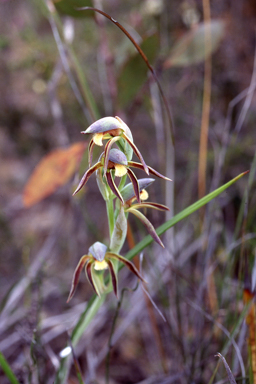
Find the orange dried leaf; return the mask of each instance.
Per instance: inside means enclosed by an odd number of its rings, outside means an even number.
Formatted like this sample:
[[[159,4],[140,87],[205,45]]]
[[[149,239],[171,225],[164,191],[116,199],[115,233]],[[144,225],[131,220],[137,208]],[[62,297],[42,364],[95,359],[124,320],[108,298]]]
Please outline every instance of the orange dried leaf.
[[[23,193],[23,202],[26,207],[30,207],[50,195],[67,182],[76,170],[81,160],[85,147],[85,142],[78,142],[65,149],[58,149],[45,156],[36,167],[25,187]]]

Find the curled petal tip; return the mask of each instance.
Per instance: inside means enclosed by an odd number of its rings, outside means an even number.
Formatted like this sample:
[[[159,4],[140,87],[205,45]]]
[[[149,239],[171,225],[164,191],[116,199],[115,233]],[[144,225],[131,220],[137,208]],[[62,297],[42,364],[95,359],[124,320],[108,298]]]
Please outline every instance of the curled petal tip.
[[[72,196],[76,195],[79,191],[81,188],[80,189],[79,185],[73,193]]]

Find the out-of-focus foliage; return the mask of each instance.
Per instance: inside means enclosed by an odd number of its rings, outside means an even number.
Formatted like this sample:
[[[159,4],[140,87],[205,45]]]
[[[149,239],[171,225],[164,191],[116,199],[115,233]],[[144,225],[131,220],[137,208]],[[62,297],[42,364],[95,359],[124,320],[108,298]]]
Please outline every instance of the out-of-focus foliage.
[[[148,76],[148,69],[139,53],[137,53],[132,56],[128,58],[121,69],[119,74],[117,78],[118,96],[118,103],[120,108],[126,107],[136,95],[137,93],[145,82]],[[149,60],[150,64],[153,64],[159,49],[159,37],[157,33],[154,33],[144,39],[140,46],[143,51]]]
[[[192,30],[186,33],[174,46],[168,59],[164,63],[165,68],[169,68],[174,66],[186,66],[199,63],[216,51],[220,44],[221,38],[223,38],[225,29],[224,28],[225,25],[223,21],[216,20],[209,23],[204,23],[196,25]],[[208,34],[210,34],[210,41],[209,39]]]
[[[78,8],[87,7],[92,7],[94,3],[90,0],[54,0],[53,3],[56,8],[61,14],[79,18],[89,17],[93,15],[93,12],[87,10],[83,11],[84,10],[78,10]]]

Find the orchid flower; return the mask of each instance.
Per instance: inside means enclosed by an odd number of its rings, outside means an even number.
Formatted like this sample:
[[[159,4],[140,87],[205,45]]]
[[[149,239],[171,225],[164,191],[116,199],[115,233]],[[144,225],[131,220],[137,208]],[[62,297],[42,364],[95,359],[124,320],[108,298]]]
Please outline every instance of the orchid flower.
[[[162,211],[168,211],[169,209],[167,206],[160,204],[152,202],[143,202],[148,199],[148,194],[145,188],[149,186],[155,179],[140,179],[138,181],[140,192],[140,199],[142,201],[134,204],[136,198],[131,184],[127,184],[121,192],[123,197],[125,201],[124,205],[124,209],[126,213],[131,213],[137,217],[143,224],[146,228],[149,233],[156,242],[164,248],[164,246],[161,240],[157,234],[153,225],[138,209],[146,208],[150,208],[155,209]]]
[[[106,151],[101,156],[99,160],[96,164],[92,166],[86,171],[81,180],[73,195],[77,193],[87,182],[91,175],[100,168],[104,168],[104,175],[106,179],[108,185],[116,197],[124,204],[124,200],[113,179],[112,175],[110,171],[114,169],[114,176],[121,177],[127,174],[130,179],[132,183],[133,189],[137,200],[140,204],[140,194],[139,190],[138,181],[135,175],[129,167],[133,167],[144,170],[143,164],[131,161],[127,161],[127,159],[124,153],[118,149],[115,148],[111,149],[108,147]],[[148,166],[149,173],[169,181],[170,179],[162,175],[152,168]]]
[[[117,260],[121,262],[127,266],[140,280],[145,281],[136,268],[133,263],[128,260],[120,255],[109,251],[107,251],[107,246],[99,242],[96,242],[90,247],[87,255],[82,256],[77,266],[73,276],[73,279],[71,288],[67,302],[71,300],[75,292],[79,279],[82,270],[85,266],[85,272],[88,280],[94,290],[99,297],[100,295],[100,291],[97,285],[95,277],[95,270],[98,271],[109,269],[110,274],[114,292],[117,297],[118,293],[118,284],[117,277],[112,260]]]
[[[132,134],[129,128],[122,120],[122,119],[117,116],[115,117],[105,117],[98,120],[91,125],[84,131],[80,133],[87,134],[94,134],[89,144],[89,166],[91,166],[92,161],[93,147],[96,145],[103,146],[103,140],[109,140],[105,147],[105,155],[107,158],[107,151],[109,151],[114,143],[120,141],[122,139],[126,141],[140,160],[146,173],[149,174],[149,170],[140,152],[133,142]],[[131,159],[128,155],[129,161]]]

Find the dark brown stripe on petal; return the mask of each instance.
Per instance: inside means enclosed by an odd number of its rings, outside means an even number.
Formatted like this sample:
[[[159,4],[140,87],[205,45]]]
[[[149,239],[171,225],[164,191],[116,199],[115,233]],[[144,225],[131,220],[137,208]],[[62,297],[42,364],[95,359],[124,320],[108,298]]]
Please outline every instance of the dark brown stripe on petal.
[[[172,180],[165,176],[161,174],[152,168],[148,166],[149,172],[150,173],[156,176],[169,181],[173,181]],[[136,168],[141,169],[143,170],[144,168],[142,164],[136,162],[130,161],[128,162],[128,166],[130,166]]]
[[[124,137],[124,138],[129,144],[132,148],[135,153],[140,160],[146,173],[149,175],[149,171],[148,167],[145,162],[140,152],[136,146],[129,138],[124,132],[122,136]]]
[[[114,182],[112,177],[111,172],[107,172],[106,176],[107,180],[107,182],[111,190],[117,198],[119,198],[122,203],[123,205],[124,203],[124,201],[121,194],[118,189]]]
[[[127,168],[127,173],[133,185],[134,192],[137,200],[139,204],[140,202],[141,204],[140,195],[140,191],[138,181],[135,175],[131,169]]]
[[[73,276],[71,288],[67,301],[67,303],[71,300],[74,294],[79,281],[79,278],[82,270],[85,264],[91,257],[88,255],[84,255],[80,260],[76,268]]]
[[[130,208],[126,211],[133,213],[144,225],[148,231],[149,233],[156,242],[164,248],[164,246],[161,240],[157,234],[152,224],[142,213],[135,209]]]
[[[117,276],[116,276],[113,264],[111,261],[112,260],[106,259],[107,264],[108,264],[111,276],[112,283],[114,292],[117,298],[118,298],[118,290],[117,286],[118,288]]]
[[[97,295],[100,296],[100,294],[94,282],[92,274],[92,268],[93,262],[94,261],[90,262],[86,265],[86,274],[89,282]]]
[[[92,139],[89,144],[88,149],[88,161],[89,167],[91,167],[93,154],[93,148],[95,145],[94,141],[92,140],[94,139]]]
[[[84,186],[90,177],[96,170],[102,166],[101,162],[99,162],[97,163],[86,171],[81,180],[78,186],[73,194],[74,195]]]
[[[141,280],[146,283],[146,282],[140,274],[139,272],[133,263],[128,260],[120,255],[110,252],[106,254],[109,256],[107,257],[111,257],[118,260],[124,264],[125,264],[125,266]]]
[[[162,211],[169,211],[169,208],[167,206],[160,204],[152,202],[143,202],[140,204],[136,204],[132,205],[132,208],[136,209],[145,208],[149,208],[156,209]]]
[[[109,156],[110,150],[112,146],[114,143],[115,142],[121,138],[118,136],[117,136],[108,141],[105,147],[105,151],[104,168],[104,176],[106,176],[109,160]]]

